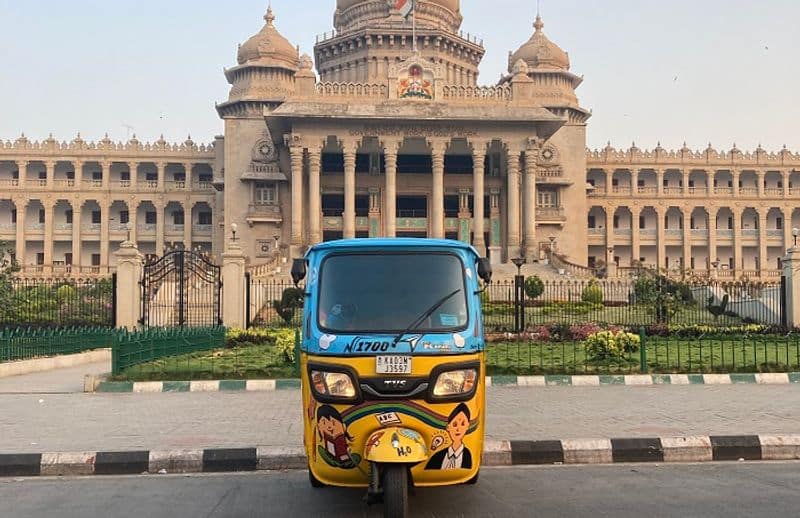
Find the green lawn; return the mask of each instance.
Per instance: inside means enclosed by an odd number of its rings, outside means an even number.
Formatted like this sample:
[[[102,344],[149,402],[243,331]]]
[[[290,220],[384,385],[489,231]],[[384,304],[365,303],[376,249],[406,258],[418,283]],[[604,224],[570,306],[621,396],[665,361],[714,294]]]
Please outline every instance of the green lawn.
[[[763,372],[780,372],[800,370],[800,339],[796,337],[787,338],[773,335],[754,335],[750,337],[740,336],[698,339],[664,338],[647,338],[646,345],[648,371],[656,373]],[[488,373],[493,374],[583,374],[640,373],[640,353],[633,353],[622,359],[614,361],[593,361],[587,357],[585,349],[579,342],[545,343],[494,343],[487,348]]]
[[[278,379],[295,377],[294,365],[286,362],[281,352],[273,344],[265,345],[248,345],[227,349],[220,349],[164,358],[131,367],[123,371],[115,380],[124,381],[174,381],[228,379],[232,380],[249,379]]]
[[[651,309],[645,306],[637,305],[630,306],[606,306],[586,311],[569,308],[539,307],[528,307],[525,311],[526,325],[575,324],[583,324],[589,322],[629,326],[649,325],[656,321]],[[688,306],[680,308],[670,320],[670,324],[733,326],[741,325],[742,321],[739,317],[721,316],[717,319],[708,311],[699,307]],[[487,330],[493,330],[504,331],[513,328],[514,321],[513,306],[492,304],[485,313],[484,320]]]
[[[650,373],[763,372],[800,371],[800,338],[775,335],[738,336],[699,339],[663,338],[647,338],[647,361]],[[166,358],[129,368],[115,379],[134,381],[160,381],[178,380],[294,378],[294,366],[286,361],[273,345],[247,345],[239,347]],[[573,374],[602,374],[639,373],[640,353],[635,353],[617,361],[593,361],[587,357],[584,347],[578,342],[516,342],[489,344],[487,348],[487,370],[490,375]]]

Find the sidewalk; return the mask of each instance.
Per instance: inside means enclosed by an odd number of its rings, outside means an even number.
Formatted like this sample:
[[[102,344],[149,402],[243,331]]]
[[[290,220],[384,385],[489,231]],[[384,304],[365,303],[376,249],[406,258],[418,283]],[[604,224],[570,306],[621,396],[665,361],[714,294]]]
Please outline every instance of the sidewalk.
[[[0,453],[158,450],[256,447],[296,447],[301,445],[302,437],[300,394],[296,389],[270,392],[115,394],[18,394],[0,393]],[[659,385],[655,386],[555,387],[491,387],[487,389],[487,440],[555,440],[589,438],[623,438],[707,435],[781,435],[800,434],[800,420],[796,411],[800,406],[800,385],[693,385],[681,386]],[[2,380],[0,392],[14,379],[16,392],[24,392],[21,387],[33,388],[44,377],[49,392],[63,392],[69,388],[80,389],[83,374],[89,372],[86,365],[77,372],[59,371]]]

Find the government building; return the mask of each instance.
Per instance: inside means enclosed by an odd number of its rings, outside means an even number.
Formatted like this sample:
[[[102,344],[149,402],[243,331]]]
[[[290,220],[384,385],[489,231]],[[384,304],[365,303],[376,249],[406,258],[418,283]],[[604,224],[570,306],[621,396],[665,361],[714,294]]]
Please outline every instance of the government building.
[[[219,260],[234,232],[253,265],[274,266],[303,253],[312,244],[333,239],[386,236],[449,238],[470,242],[499,266],[521,256],[531,263],[551,257],[560,269],[582,274],[599,267],[619,275],[640,264],[730,278],[777,279],[783,253],[794,241],[792,229],[800,226],[800,155],[787,151],[694,150],[586,149],[586,129],[591,113],[580,105],[576,92],[584,78],[571,71],[569,55],[545,35],[543,21],[537,16],[531,34],[520,34],[520,47],[509,52],[507,73],[493,86],[479,86],[479,67],[485,52],[482,41],[461,31],[460,0],[418,0],[413,23],[395,8],[395,0],[336,0],[332,31],[317,38],[313,57],[300,54],[295,44],[278,31],[275,13],[268,9],[262,30],[240,46],[236,62],[224,72],[230,87],[229,97],[215,106],[225,131],[210,144],[154,142],[71,141],[18,139],[0,144],[0,241],[7,243],[27,272],[46,275],[106,274],[115,267],[114,251],[128,238],[152,258],[174,248],[199,249]]]

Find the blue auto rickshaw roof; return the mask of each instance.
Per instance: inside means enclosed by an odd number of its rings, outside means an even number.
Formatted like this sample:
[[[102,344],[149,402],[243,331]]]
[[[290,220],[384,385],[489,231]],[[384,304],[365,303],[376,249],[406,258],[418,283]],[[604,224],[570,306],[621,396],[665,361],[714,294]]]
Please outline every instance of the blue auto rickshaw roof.
[[[309,251],[331,251],[365,249],[439,249],[458,249],[467,250],[479,256],[477,252],[470,244],[455,240],[441,239],[407,238],[361,238],[357,239],[337,240],[318,244],[312,247]]]

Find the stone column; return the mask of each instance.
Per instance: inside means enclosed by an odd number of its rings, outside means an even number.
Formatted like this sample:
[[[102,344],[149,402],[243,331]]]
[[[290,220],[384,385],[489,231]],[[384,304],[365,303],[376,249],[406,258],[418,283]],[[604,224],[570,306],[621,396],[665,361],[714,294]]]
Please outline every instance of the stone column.
[[[765,271],[768,267],[767,217],[768,212],[768,208],[761,208],[757,210],[758,218],[759,242],[759,264],[760,276],[763,276]]]
[[[138,170],[139,162],[129,162],[128,166],[130,171],[130,187],[131,191],[135,192],[138,188]]]
[[[787,255],[783,259],[783,274],[786,278],[786,298],[785,302],[786,306],[787,321],[787,326],[791,329],[795,329],[800,328],[800,248],[794,246],[787,251]]]
[[[309,240],[311,244],[322,243],[321,218],[321,192],[320,185],[321,163],[321,158],[322,146],[308,149],[309,171]]]
[[[731,172],[733,180],[732,179],[733,187],[733,197],[739,197],[740,195],[739,184],[741,171],[736,169],[732,169]]]
[[[372,187],[374,188],[369,188],[369,197],[368,230],[370,238],[379,237],[380,231],[381,210],[380,189]]]
[[[167,164],[164,162],[159,162],[155,164],[157,169],[157,189],[159,193],[163,193],[165,190],[165,182],[166,168]]]
[[[105,191],[109,190],[110,186],[110,178],[111,172],[110,174],[112,162],[108,161],[101,162],[102,172],[102,189]]]
[[[15,207],[17,212],[16,223],[15,246],[15,252],[17,261],[21,266],[25,264],[26,242],[25,228],[26,222],[26,212],[29,199],[27,198],[17,198],[15,201]],[[22,172],[20,172],[20,176],[22,176]]]
[[[630,207],[631,215],[631,254],[632,264],[634,261],[639,262],[641,256],[639,225],[639,220],[641,209],[638,207]]]
[[[165,222],[166,218],[165,211],[166,206],[164,202],[154,200],[153,203],[156,209],[156,253],[159,257],[163,257],[165,248]],[[162,176],[158,177],[162,179]]]
[[[116,320],[118,328],[132,330],[140,326],[141,314],[141,295],[140,282],[143,266],[143,258],[133,243],[127,241],[123,243],[115,254],[117,261],[117,275]]]
[[[222,281],[224,288],[223,292],[222,311],[223,325],[229,328],[236,328],[243,329],[247,327],[246,316],[246,302],[247,298],[246,291],[248,287],[245,280],[246,268],[246,257],[238,242],[229,241],[227,249],[222,256]]]
[[[742,269],[742,245],[741,222],[742,212],[739,208],[732,207],[731,210],[732,210],[734,226],[733,254],[734,258],[734,276],[736,276],[736,272]]]
[[[714,188],[716,172],[715,170],[706,171],[707,191],[707,195],[709,198],[713,198],[715,194]]]
[[[789,184],[790,180],[790,170],[787,169],[782,171],[783,193],[784,198],[789,198],[790,194]]]
[[[484,235],[485,231],[484,225],[485,219],[484,209],[485,191],[485,163],[487,142],[483,141],[472,141],[473,160],[473,242],[473,246],[477,249],[479,253],[483,253],[486,247]]]
[[[352,240],[355,236],[356,200],[356,180],[355,176],[356,162],[356,158],[358,143],[354,141],[343,142],[344,170],[344,202],[343,225],[343,238]]]
[[[44,162],[46,173],[46,185],[48,190],[52,190],[54,186],[55,175],[55,171],[56,161],[46,161]]]
[[[27,166],[29,162],[25,160],[15,162],[18,168],[18,174],[19,178],[18,181],[18,185],[23,188],[27,188]]]
[[[794,246],[794,240],[792,222],[792,217],[793,207],[782,207],[784,237],[783,238],[783,247],[784,251],[786,251]]]
[[[184,214],[184,234],[183,239],[184,249],[188,251],[192,250],[192,242],[193,238],[192,231],[193,221],[192,219],[193,205],[190,201],[185,202],[181,202]]]
[[[53,241],[54,235],[54,211],[55,201],[51,200],[43,200],[45,214],[44,237],[44,263],[47,268],[52,268],[53,262],[53,249],[54,245]]]
[[[433,140],[431,143],[432,165],[432,186],[430,206],[431,208],[431,216],[430,225],[431,233],[430,237],[437,239],[443,239],[445,234],[444,229],[444,159],[447,146],[447,142],[440,140]]]
[[[521,253],[520,246],[520,184],[519,161],[520,149],[509,145],[508,150],[508,155],[507,178],[508,183],[507,200],[508,221],[507,238],[507,251],[509,260],[516,257]]]
[[[397,160],[398,152],[401,142],[388,140],[382,143],[384,151],[385,161],[385,179],[384,208],[384,233],[386,237],[396,237],[396,196]]]
[[[76,199],[72,205],[73,216],[72,233],[72,248],[73,272],[76,274],[80,274],[82,262],[81,256],[82,248],[81,226],[81,222],[83,203],[80,199]]]
[[[662,196],[664,193],[663,183],[665,170],[661,169],[656,169],[656,174],[657,192],[658,196]]]
[[[75,176],[74,181],[74,186],[76,191],[82,190],[83,172],[84,161],[79,160],[72,163],[74,168],[75,168],[74,173]]]
[[[106,200],[98,200],[98,204],[100,208],[101,218],[100,241],[101,272],[105,273],[107,271],[109,263],[110,217],[110,202]],[[104,182],[106,177],[104,175]]]
[[[666,267],[666,250],[665,215],[665,210],[660,207],[655,207],[657,218],[657,256],[658,268],[661,269]]]
[[[763,169],[761,170],[755,170],[756,177],[757,181],[758,194],[759,198],[763,198],[765,194],[765,187],[766,175],[767,171]]]
[[[536,241],[536,210],[537,206],[536,191],[536,181],[540,148],[540,144],[531,142],[525,152],[525,167],[524,198],[523,202],[525,209],[525,219],[523,227],[524,231],[524,242],[525,246],[524,255],[528,263],[532,263],[534,259],[538,259],[538,249]]]
[[[687,207],[683,207],[683,269],[688,271],[691,267],[692,251],[692,235],[691,222],[692,206]],[[684,183],[684,193],[686,193],[686,183]]]
[[[193,180],[192,175],[193,163],[189,162],[183,164],[185,175],[185,179],[184,186],[185,190],[190,191],[193,189]]]
[[[638,171],[632,167],[630,170],[630,185],[631,193],[634,197],[638,192]]]
[[[470,221],[471,215],[469,209],[469,203],[470,189],[459,189],[459,201],[458,224],[458,240],[468,244],[470,244],[470,228],[471,230]]]
[[[291,163],[291,213],[292,217],[291,228],[291,242],[290,252],[291,258],[296,258],[301,257],[303,250],[303,222],[302,211],[303,189],[303,166],[304,148],[298,143],[292,143],[289,147]]]
[[[501,248],[502,244],[502,228],[500,208],[500,199],[501,189],[494,188],[490,190],[490,230],[489,257],[492,264],[500,264],[502,260]]]
[[[708,269],[714,274],[716,274],[716,270],[711,263],[715,261],[719,261],[717,246],[717,219],[718,215],[716,207],[707,207],[708,245],[708,256],[709,260]]]
[[[682,175],[683,187],[683,192],[684,196],[688,196],[690,193],[689,189],[690,189],[689,182],[690,184],[690,178],[691,170],[689,169],[685,169],[682,171],[683,177]]]
[[[613,195],[613,179],[614,169],[607,169],[609,170],[604,169],[605,176],[606,182],[606,195]]]
[[[128,240],[137,245],[138,241],[138,227],[137,223],[138,217],[138,212],[139,200],[135,201],[132,201],[128,207],[129,215],[129,219],[128,226],[129,230],[128,234],[129,236]]]

